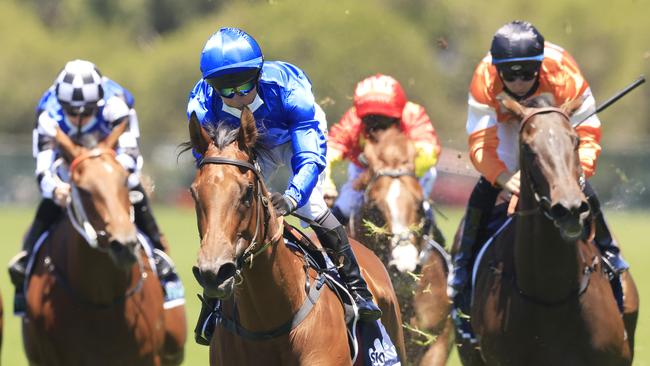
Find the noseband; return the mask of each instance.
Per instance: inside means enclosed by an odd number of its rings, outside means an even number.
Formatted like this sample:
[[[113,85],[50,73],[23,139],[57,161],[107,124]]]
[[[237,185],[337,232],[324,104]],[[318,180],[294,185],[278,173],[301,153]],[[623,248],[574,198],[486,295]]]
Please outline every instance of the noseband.
[[[271,216],[265,213],[264,209],[269,210],[269,202],[264,193],[266,190],[263,185],[263,180],[258,168],[250,162],[236,159],[217,157],[204,157],[199,163],[199,168],[202,168],[205,164],[225,165],[237,166],[251,171],[254,173],[257,189],[256,199],[257,203],[256,208],[257,211],[255,229],[254,233],[249,245],[240,256],[236,260],[238,273],[245,263],[249,262],[252,268],[254,258],[265,250],[282,235],[282,230],[278,230],[279,235],[276,234],[272,239],[267,241],[259,249],[255,249],[259,243],[257,239],[259,235],[264,240],[260,232],[263,219],[263,234],[268,233],[268,228],[270,217]]]

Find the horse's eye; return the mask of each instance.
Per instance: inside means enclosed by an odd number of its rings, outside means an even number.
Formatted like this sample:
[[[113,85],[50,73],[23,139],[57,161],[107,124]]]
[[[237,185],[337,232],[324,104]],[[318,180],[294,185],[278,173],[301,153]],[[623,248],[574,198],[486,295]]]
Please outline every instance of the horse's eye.
[[[251,205],[253,194],[253,183],[249,184],[242,198],[242,204],[247,207],[250,207]]]

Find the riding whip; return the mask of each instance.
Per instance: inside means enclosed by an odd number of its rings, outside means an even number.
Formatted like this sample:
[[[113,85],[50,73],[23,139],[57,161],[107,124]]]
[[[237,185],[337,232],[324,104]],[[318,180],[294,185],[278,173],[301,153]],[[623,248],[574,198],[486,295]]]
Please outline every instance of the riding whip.
[[[578,126],[584,122],[593,115],[602,111],[621,98],[645,82],[645,78],[642,74],[641,76],[629,85],[622,90],[617,93],[606,101],[596,108],[594,112],[591,113],[574,126],[574,128]]]

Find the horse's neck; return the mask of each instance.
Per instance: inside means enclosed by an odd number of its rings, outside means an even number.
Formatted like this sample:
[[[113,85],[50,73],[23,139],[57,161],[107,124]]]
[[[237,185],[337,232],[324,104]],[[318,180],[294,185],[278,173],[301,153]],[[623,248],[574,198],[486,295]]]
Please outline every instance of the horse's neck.
[[[305,273],[300,258],[284,245],[284,240],[280,239],[278,243],[273,243],[271,247],[254,259],[252,265],[246,263],[243,272],[243,283],[237,286],[235,299],[238,313],[242,326],[251,329],[269,329],[277,327],[287,321],[300,307],[305,297],[304,286]]]
[[[537,210],[534,214],[524,215],[518,218],[516,229],[514,255],[516,279],[518,287],[526,293],[551,300],[555,300],[575,289],[579,284],[578,256],[576,243],[567,243],[561,237],[558,229],[551,220],[545,217],[541,210]],[[527,188],[522,180],[520,207],[522,212],[533,212],[537,204],[531,192]]]
[[[91,248],[85,240],[73,227],[67,219],[56,228],[49,243],[50,248],[45,248],[46,254],[51,257],[57,272],[62,275],[69,286],[77,295],[90,302],[102,304],[109,303],[119,296],[125,293],[131,282],[131,274],[117,268],[107,253]]]

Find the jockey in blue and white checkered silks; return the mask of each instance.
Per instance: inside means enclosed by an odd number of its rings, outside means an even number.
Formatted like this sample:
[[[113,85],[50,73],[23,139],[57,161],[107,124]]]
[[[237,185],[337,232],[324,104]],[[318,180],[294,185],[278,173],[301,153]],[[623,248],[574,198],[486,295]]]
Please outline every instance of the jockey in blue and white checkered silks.
[[[33,155],[36,161],[35,173],[42,198],[33,222],[24,238],[22,249],[9,263],[9,271],[12,281],[16,287],[15,311],[20,314],[24,305],[23,283],[25,279],[26,265],[37,240],[63,213],[67,203],[71,185],[55,176],[54,165],[60,156],[55,141],[57,129],[68,135],[79,145],[91,148],[108,136],[114,127],[122,123],[128,123],[128,128],[120,137],[116,147],[117,159],[129,173],[128,185],[130,191],[129,195],[134,207],[136,226],[151,240],[159,276],[164,283],[179,281],[172,264],[165,253],[167,245],[156,223],[140,178],[143,160],[138,147],[139,133],[138,120],[131,93],[115,82],[102,75],[93,63],[83,60],[74,60],[67,63],[53,84],[42,96],[36,108],[37,119],[33,134]]]
[[[330,212],[323,198],[322,187],[326,162],[326,132],[327,124],[324,112],[315,101],[310,80],[302,70],[291,64],[279,61],[265,61],[259,45],[249,34],[238,28],[221,28],[209,38],[201,54],[200,66],[202,77],[190,92],[187,112],[190,119],[193,114],[203,126],[227,123],[238,127],[242,110],[245,105],[253,112],[260,135],[254,151],[264,179],[269,179],[278,168],[284,165],[290,168],[290,178],[284,193],[274,192],[272,201],[277,212],[283,216],[294,211],[318,224],[312,226],[322,244],[344,258],[340,272],[359,304],[361,318],[372,320],[379,318],[381,312],[375,304],[364,280],[361,275],[344,228]],[[199,321],[200,327],[208,310],[204,304]],[[194,152],[197,162],[201,156]]]

